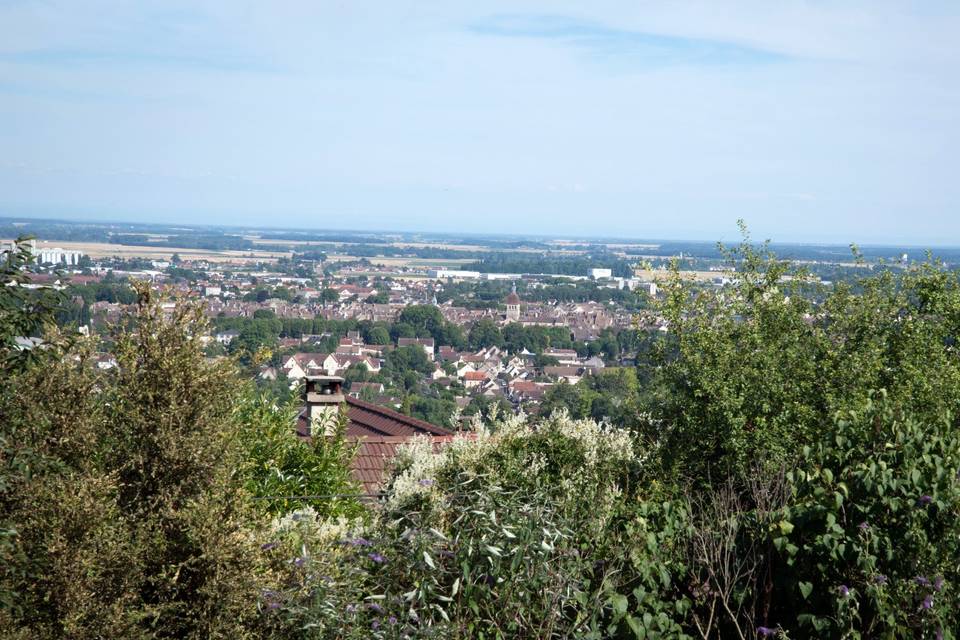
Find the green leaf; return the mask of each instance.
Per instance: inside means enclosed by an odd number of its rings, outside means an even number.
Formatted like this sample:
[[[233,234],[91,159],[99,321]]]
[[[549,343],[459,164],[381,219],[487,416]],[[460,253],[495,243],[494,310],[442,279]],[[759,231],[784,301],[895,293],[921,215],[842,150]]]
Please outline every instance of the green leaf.
[[[800,582],[798,585],[801,594],[805,600],[808,599],[813,589],[812,583],[808,582]]]
[[[633,617],[628,615],[625,619],[628,625],[633,632],[635,636],[638,640],[644,640],[646,637],[646,631],[641,624],[640,621]]]
[[[628,598],[621,594],[613,594],[610,598],[610,603],[614,612],[618,617],[622,616],[626,613],[628,605]]]

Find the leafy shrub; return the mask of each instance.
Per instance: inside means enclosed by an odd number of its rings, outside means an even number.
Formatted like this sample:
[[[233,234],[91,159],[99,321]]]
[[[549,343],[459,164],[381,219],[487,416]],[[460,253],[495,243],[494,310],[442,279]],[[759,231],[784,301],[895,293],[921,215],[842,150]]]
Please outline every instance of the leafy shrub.
[[[876,637],[933,635],[960,628],[960,600],[957,589],[960,572],[960,435],[948,416],[936,421],[920,421],[908,414],[904,415],[884,392],[860,410],[841,416],[836,425],[815,447],[808,449],[805,462],[787,474],[794,492],[773,540],[780,552],[772,617],[804,634],[839,637]]]
[[[347,637],[601,637],[603,625],[612,623],[612,597],[627,554],[620,536],[623,505],[629,492],[629,476],[638,461],[627,433],[560,415],[533,428],[521,419],[506,420],[494,434],[482,433],[475,439],[457,439],[436,454],[426,440],[407,447],[398,458],[390,486],[391,494],[371,525],[332,543],[318,534],[310,541],[296,539],[305,560],[291,572],[306,571],[295,583],[318,585],[305,600],[302,590],[276,590],[277,618],[293,619],[313,637]]]
[[[63,356],[3,378],[0,411],[5,436],[17,446],[10,457],[4,451],[3,466],[16,465],[26,451],[38,462],[4,485],[0,503],[3,518],[16,531],[15,550],[0,569],[0,591],[12,595],[10,606],[0,613],[0,628],[23,637],[243,637],[258,625],[254,585],[259,571],[249,503],[234,473],[237,450],[233,440],[232,408],[237,387],[232,371],[206,362],[195,335],[205,327],[201,309],[184,303],[169,311],[141,292],[141,307],[114,342],[118,367],[107,373],[95,373],[90,346],[82,343]]]
[[[237,435],[240,447],[239,470],[247,491],[270,514],[283,514],[305,506],[314,506],[322,517],[342,515],[357,516],[366,512],[356,497],[362,491],[350,475],[349,466],[356,453],[356,446],[345,439],[346,415],[342,414],[331,437],[314,438],[307,442],[300,439],[293,428],[299,407],[294,405],[278,406],[267,396],[254,394],[249,391],[241,397],[237,411],[238,430]],[[298,496],[314,496],[300,500]]]
[[[659,342],[654,384],[657,392],[650,410],[664,422],[662,454],[665,475],[679,475],[703,484],[729,475],[745,477],[759,461],[773,469],[793,464],[804,446],[814,444],[823,425],[831,423],[836,412],[859,410],[874,391],[885,389],[890,397],[918,418],[937,420],[947,411],[960,416],[960,360],[955,343],[960,331],[960,280],[936,262],[913,266],[896,275],[888,270],[852,286],[839,284],[829,292],[810,280],[806,272],[778,259],[766,246],[759,250],[747,241],[727,255],[737,281],[721,289],[695,287],[675,273],[660,310],[671,327],[668,339]]]

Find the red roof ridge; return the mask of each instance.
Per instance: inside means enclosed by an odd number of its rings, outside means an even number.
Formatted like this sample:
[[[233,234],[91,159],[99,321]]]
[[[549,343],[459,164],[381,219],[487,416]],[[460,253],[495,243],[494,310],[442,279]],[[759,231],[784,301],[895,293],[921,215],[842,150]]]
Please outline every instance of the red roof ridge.
[[[419,428],[433,435],[453,435],[453,432],[447,429],[376,404],[357,399],[351,396],[347,396],[345,400],[348,405],[352,405],[367,411],[381,415],[393,420],[411,425]]]

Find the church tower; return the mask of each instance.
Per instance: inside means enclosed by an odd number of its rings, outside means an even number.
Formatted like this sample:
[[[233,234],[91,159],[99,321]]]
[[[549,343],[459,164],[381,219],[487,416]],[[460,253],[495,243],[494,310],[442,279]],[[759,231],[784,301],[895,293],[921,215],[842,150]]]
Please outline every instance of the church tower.
[[[506,320],[514,322],[518,321],[520,317],[520,307],[521,301],[516,292],[515,284],[512,288],[511,293],[505,298],[506,310]]]

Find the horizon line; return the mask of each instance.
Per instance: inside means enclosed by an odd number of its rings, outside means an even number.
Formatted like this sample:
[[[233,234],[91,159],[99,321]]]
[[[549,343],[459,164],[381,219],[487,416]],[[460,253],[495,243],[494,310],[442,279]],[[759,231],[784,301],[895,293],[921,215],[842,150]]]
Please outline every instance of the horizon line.
[[[33,216],[29,214],[13,215],[0,213],[0,221],[27,221],[99,225],[127,225],[202,228],[306,232],[334,232],[360,235],[365,234],[390,234],[454,236],[485,238],[505,238],[525,240],[551,239],[558,240],[579,240],[610,243],[664,244],[673,243],[727,244],[740,241],[744,238],[732,237],[706,240],[703,236],[679,237],[646,237],[636,236],[616,237],[607,235],[520,233],[498,233],[494,232],[399,229],[358,229],[354,228],[210,223],[194,223],[113,219]],[[849,248],[853,245],[863,248],[948,249],[960,249],[960,244],[942,244],[934,242],[872,242],[812,240],[776,240],[769,238],[758,240],[751,238],[751,244],[762,244],[767,241],[773,246],[801,246],[840,247]]]

